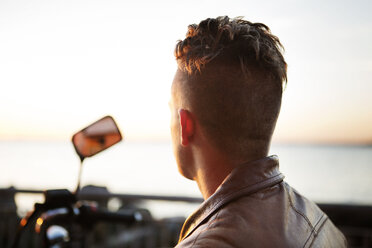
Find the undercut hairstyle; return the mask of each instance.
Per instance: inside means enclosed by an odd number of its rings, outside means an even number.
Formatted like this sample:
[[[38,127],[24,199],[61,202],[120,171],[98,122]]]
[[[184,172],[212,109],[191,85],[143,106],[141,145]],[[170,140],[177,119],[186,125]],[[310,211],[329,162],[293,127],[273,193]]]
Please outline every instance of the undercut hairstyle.
[[[214,18],[209,18],[197,24],[189,25],[185,40],[178,41],[175,50],[175,56],[178,63],[178,69],[182,72],[183,78],[180,82],[182,94],[182,104],[193,112],[197,117],[202,127],[212,142],[223,151],[242,158],[248,149],[252,149],[252,143],[258,149],[269,146],[280,110],[283,86],[287,81],[287,65],[282,55],[283,47],[278,38],[272,34],[267,26],[261,23],[254,23],[238,18],[231,19],[225,16]]]

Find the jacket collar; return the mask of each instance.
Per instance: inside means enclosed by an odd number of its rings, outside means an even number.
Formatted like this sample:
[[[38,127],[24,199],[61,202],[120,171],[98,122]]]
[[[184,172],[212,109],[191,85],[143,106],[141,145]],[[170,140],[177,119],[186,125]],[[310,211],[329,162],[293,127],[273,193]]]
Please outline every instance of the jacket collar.
[[[272,156],[250,162],[242,165],[236,168],[229,174],[218,188],[215,193],[202,203],[198,210],[188,217],[188,218],[185,222],[181,231],[179,242],[187,237],[197,228],[202,224],[207,221],[210,216],[223,206],[228,203],[244,195],[249,195],[268,187],[270,187],[284,180],[284,175],[280,173],[278,169],[279,165],[278,156]]]

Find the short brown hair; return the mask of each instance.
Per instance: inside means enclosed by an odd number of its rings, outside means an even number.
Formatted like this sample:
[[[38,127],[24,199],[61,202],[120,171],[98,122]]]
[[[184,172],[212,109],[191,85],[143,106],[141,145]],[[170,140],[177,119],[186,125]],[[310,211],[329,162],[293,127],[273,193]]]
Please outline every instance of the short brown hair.
[[[231,19],[226,16],[202,20],[198,25],[194,24],[190,25],[185,39],[178,42],[175,49],[175,56],[177,60],[179,69],[185,73],[187,84],[182,85],[187,100],[211,139],[222,149],[236,155],[243,154],[249,142],[260,140],[270,142],[280,109],[283,83],[287,81],[286,70],[287,66],[282,54],[283,48],[278,38],[272,34],[267,26],[261,23],[254,23],[238,18]]]

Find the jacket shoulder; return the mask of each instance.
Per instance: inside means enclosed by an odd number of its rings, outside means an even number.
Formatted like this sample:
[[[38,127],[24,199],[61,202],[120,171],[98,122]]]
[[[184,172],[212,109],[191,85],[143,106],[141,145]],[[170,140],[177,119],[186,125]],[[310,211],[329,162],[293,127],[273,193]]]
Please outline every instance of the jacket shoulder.
[[[333,224],[323,212],[318,208],[316,204],[302,196],[293,189],[287,184],[283,182],[250,195],[245,196],[230,202],[216,212],[204,223],[200,226],[187,238],[180,243],[178,247],[248,247],[274,247],[314,247],[346,247],[345,239],[342,234]]]
[[[291,209],[307,223],[309,229],[308,233],[308,237],[305,242],[303,247],[347,247],[347,243],[344,236],[332,222],[328,217],[316,204],[300,194],[294,189],[287,184],[283,183],[286,189],[288,199]]]

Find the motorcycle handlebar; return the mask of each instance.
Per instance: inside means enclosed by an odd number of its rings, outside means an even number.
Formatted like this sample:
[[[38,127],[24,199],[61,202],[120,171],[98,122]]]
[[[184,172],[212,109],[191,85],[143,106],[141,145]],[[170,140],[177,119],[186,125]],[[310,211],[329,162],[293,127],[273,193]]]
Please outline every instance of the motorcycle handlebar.
[[[79,207],[80,214],[79,212],[79,219],[84,223],[101,222],[112,222],[128,224],[128,225],[136,223],[143,222],[144,218],[143,214],[138,211],[135,210],[127,211],[112,212],[107,210],[99,209],[95,207],[83,205]]]
[[[35,232],[40,233],[44,236],[49,226],[56,224],[59,225],[74,222],[82,226],[89,227],[93,226],[97,222],[104,222],[121,223],[127,225],[131,225],[136,223],[151,222],[151,215],[139,210],[122,210],[118,212],[112,212],[105,209],[101,209],[91,205],[83,205],[76,204],[76,200],[75,196],[66,190],[54,190],[45,192],[46,198],[45,204],[35,204],[35,208],[31,215],[22,219],[20,226],[16,234],[12,247],[17,248],[22,234],[25,229],[30,223],[35,221]]]

